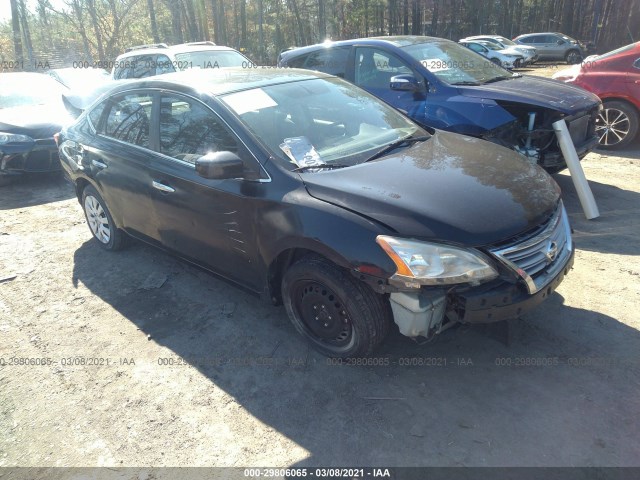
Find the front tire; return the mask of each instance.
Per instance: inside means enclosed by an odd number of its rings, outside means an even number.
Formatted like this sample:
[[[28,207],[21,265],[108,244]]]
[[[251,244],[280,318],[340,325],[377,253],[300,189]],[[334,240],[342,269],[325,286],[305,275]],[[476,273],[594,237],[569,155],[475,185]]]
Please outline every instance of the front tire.
[[[582,56],[578,51],[574,50],[570,50],[570,51],[566,53],[565,58],[566,63],[571,65],[574,64],[580,63],[582,59]]]
[[[497,58],[493,58],[489,60],[496,65],[501,67],[502,66],[502,62]]]
[[[337,266],[319,256],[309,255],[292,265],[285,273],[282,282],[282,296],[287,313],[296,330],[311,343],[316,350],[330,357],[344,358],[365,356],[369,355],[381,344],[389,330],[391,316],[390,307],[387,300]]]
[[[89,185],[83,190],[82,199],[82,205],[88,225],[93,236],[101,247],[107,250],[114,251],[121,249],[123,245],[123,232],[117,228],[109,211],[103,199],[93,186]]]
[[[598,134],[600,143],[600,148],[605,149],[612,149],[621,148],[629,144],[637,136],[639,125],[639,116],[637,111],[630,105],[621,101],[614,100],[612,101],[605,101],[603,110],[599,113],[596,122],[596,134]]]

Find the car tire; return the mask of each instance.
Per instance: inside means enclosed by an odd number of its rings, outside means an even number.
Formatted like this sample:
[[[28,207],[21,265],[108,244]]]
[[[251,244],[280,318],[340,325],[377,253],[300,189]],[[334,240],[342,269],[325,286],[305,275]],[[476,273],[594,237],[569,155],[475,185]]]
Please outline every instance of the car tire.
[[[115,251],[121,249],[124,243],[124,234],[121,230],[117,228],[103,198],[93,186],[89,185],[83,190],[82,199],[82,205],[89,228],[94,238],[102,248],[111,251]]]
[[[294,263],[285,273],[282,280],[282,297],[288,315],[296,330],[311,343],[316,350],[330,357],[341,358],[360,357],[370,355],[382,342],[390,329],[391,313],[389,302],[384,296],[376,293],[368,286],[355,278],[341,268],[319,256],[309,255]]]
[[[502,62],[497,58],[493,58],[491,59],[490,60],[490,61],[498,66],[502,66]]]
[[[600,142],[599,148],[604,149],[615,149],[624,147],[634,140],[638,132],[639,124],[639,115],[637,110],[629,104],[623,101],[613,100],[604,102],[602,111],[600,111],[596,120],[596,132],[599,136]]]
[[[582,55],[576,50],[571,50],[567,52],[565,56],[565,60],[567,64],[576,64],[581,62],[582,60]]]

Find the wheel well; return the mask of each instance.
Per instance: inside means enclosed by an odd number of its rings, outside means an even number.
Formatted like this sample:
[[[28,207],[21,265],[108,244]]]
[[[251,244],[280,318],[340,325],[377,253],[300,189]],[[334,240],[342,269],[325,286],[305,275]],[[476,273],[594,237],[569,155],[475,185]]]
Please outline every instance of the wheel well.
[[[601,99],[603,103],[604,104],[608,102],[612,102],[614,101],[621,102],[632,108],[634,111],[640,114],[640,110],[633,103],[626,99],[621,97],[605,97]]]
[[[78,199],[79,202],[82,203],[82,194],[87,185],[90,185],[90,182],[85,179],[81,178],[76,182],[75,188],[76,190],[76,195]]]
[[[327,257],[309,249],[301,248],[293,248],[282,251],[269,265],[268,274],[268,284],[271,301],[276,305],[282,304],[281,284],[283,275],[289,267],[302,258],[308,255],[314,255],[322,257],[330,261]]]

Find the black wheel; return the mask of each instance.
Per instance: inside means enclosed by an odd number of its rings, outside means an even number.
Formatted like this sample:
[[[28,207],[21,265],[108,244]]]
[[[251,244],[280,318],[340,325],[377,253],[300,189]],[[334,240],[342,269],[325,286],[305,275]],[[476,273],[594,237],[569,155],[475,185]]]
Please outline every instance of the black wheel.
[[[491,62],[499,66],[502,66],[502,62],[497,58],[493,58],[489,60],[491,61]]]
[[[596,122],[596,132],[599,136],[600,148],[607,149],[621,148],[627,145],[634,139],[638,132],[638,123],[639,119],[638,112],[630,105],[625,102],[615,101],[605,101],[603,110],[598,115]]]
[[[102,248],[113,251],[118,250],[123,246],[123,240],[124,234],[116,227],[112,217],[103,199],[93,186],[89,185],[84,188],[82,199],[82,204],[87,222],[91,232]]]
[[[570,51],[566,53],[565,58],[566,63],[569,64],[576,64],[581,62],[582,58],[582,56],[578,51],[574,50],[570,50]]]
[[[286,271],[282,281],[282,291],[283,301],[289,317],[298,332],[308,340],[314,348],[327,356],[344,358],[370,355],[384,339],[390,328],[391,312],[387,299],[371,290],[368,286],[333,264],[318,256],[311,255],[301,259]]]

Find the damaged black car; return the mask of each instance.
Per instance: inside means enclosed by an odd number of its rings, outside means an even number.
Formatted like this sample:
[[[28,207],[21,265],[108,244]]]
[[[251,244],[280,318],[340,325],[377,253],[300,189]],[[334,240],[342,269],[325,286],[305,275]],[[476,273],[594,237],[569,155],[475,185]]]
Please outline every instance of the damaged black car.
[[[420,36],[393,36],[331,42],[289,50],[282,53],[279,59],[279,66],[311,69],[339,76],[359,86],[397,108],[422,125],[477,137],[511,148],[552,173],[567,168],[551,124],[565,118],[579,158],[583,157],[599,144],[595,130],[596,119],[601,103],[598,97],[584,90],[548,79],[512,73],[464,47],[446,39]]]
[[[317,72],[231,69],[194,71],[162,75],[117,86],[59,134],[61,164],[74,185],[94,240],[107,251],[119,249],[129,235],[167,250],[252,291],[274,304],[283,304],[295,328],[319,351],[334,358],[369,355],[384,339],[394,322],[404,336],[429,338],[455,324],[491,322],[517,317],[549,297],[571,268],[574,252],[568,219],[557,184],[547,173],[511,150],[479,139],[439,130],[428,131],[368,93],[340,79]]]
[[[68,90],[48,75],[33,73],[0,73],[0,186],[8,184],[25,173],[45,173],[59,171],[60,167],[57,147],[53,137],[55,133],[59,132],[64,124],[72,120],[63,103],[63,95]]]

